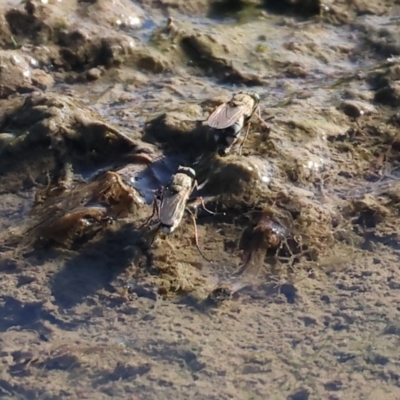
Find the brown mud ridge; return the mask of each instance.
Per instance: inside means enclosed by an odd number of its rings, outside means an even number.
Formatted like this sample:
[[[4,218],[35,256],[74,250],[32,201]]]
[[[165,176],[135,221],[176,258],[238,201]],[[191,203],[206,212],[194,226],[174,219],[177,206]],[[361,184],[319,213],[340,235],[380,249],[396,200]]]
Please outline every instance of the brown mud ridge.
[[[400,189],[400,81],[399,2],[290,0],[277,2],[264,0],[136,1],[124,0],[104,1],[7,0],[0,12],[0,334],[0,398],[243,399],[400,399],[400,368],[397,357],[400,327],[398,323],[400,276],[398,265],[400,244],[399,219]],[[253,96],[243,108],[228,101],[241,92],[259,94],[260,117]],[[225,154],[218,149],[221,144],[233,144]],[[212,130],[225,120],[226,130]],[[233,134],[244,125],[238,140]]]

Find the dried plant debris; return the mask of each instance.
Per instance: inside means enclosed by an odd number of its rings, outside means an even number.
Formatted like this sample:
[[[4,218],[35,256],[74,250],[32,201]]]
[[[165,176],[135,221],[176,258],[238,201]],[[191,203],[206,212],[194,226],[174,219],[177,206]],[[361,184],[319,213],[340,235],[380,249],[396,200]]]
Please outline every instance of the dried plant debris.
[[[125,184],[117,173],[109,171],[96,178],[90,183],[81,182],[71,187],[54,187],[45,191],[45,196],[37,196],[40,200],[33,208],[26,224],[22,227],[12,229],[13,236],[21,238],[25,245],[31,245],[38,241],[48,241],[69,247],[79,238],[91,236],[114,220],[135,212],[139,206],[143,204],[143,200],[138,192],[132,187]]]
[[[249,224],[242,233],[239,243],[239,248],[242,252],[242,265],[229,277],[220,281],[208,295],[207,300],[218,305],[223,302],[230,299],[239,291],[245,287],[259,284],[263,281],[260,273],[264,268],[267,253],[269,252],[273,255],[269,259],[273,258],[277,259],[279,250],[285,245],[289,247],[289,242],[292,238],[291,233],[292,218],[290,213],[269,208],[259,211],[254,211],[250,212],[252,217]],[[292,249],[287,249],[290,253]],[[279,212],[280,218],[277,217]]]
[[[277,249],[281,244],[282,240],[290,234],[291,229],[293,222],[293,218],[290,213],[279,209],[268,207],[260,211],[254,211],[253,214],[257,216],[256,223],[244,231],[241,238],[240,245],[241,249],[247,253],[250,253],[259,249],[263,249],[266,250],[270,248]]]

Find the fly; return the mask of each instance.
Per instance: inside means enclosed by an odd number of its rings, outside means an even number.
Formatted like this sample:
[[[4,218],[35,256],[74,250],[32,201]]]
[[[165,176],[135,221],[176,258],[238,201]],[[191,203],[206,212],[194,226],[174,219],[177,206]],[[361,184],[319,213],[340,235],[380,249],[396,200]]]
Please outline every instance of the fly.
[[[248,136],[250,125],[249,120],[255,112],[257,117],[269,130],[269,126],[261,117],[259,104],[260,98],[257,93],[250,93],[240,92],[233,96],[231,100],[220,105],[212,112],[207,121],[207,125],[213,130],[215,141],[217,145],[217,150],[220,155],[225,155],[229,153],[232,147],[238,140],[243,130],[244,125],[248,122],[247,130],[244,138],[239,150],[240,155],[243,145]],[[272,119],[273,117],[267,118]]]
[[[181,166],[168,184],[162,192],[159,210],[159,218],[161,230],[166,233],[172,233],[180,224],[184,214],[187,202],[195,187],[196,181],[196,172],[191,168]]]
[[[194,214],[187,208],[187,204],[191,195],[195,188],[199,189],[205,185],[207,181],[199,187],[197,184],[195,171],[189,167],[180,166],[169,182],[166,187],[161,190],[159,195],[155,199],[153,205],[153,212],[151,216],[144,225],[147,225],[156,213],[158,217],[158,221],[151,231],[154,232],[153,241],[157,233],[160,229],[165,233],[169,234],[175,231],[181,222],[186,210],[190,213],[193,221],[195,232],[195,243],[197,249],[204,259],[210,262],[204,255],[199,247],[198,240],[197,227]],[[206,209],[202,200],[201,202],[204,209],[211,213],[213,213]]]

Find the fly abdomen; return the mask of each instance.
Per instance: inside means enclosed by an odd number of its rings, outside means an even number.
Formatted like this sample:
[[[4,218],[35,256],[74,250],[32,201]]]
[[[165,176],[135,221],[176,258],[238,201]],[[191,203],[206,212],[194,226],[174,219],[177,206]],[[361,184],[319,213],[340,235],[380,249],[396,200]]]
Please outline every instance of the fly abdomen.
[[[160,227],[162,231],[163,232],[168,234],[172,233],[175,229],[175,227],[173,225],[161,224]]]
[[[217,149],[218,153],[223,154],[227,154],[231,148],[236,142],[240,136],[243,127],[244,119],[242,116],[238,121],[231,126],[225,129],[221,130],[215,130],[214,134],[214,138],[217,145]]]

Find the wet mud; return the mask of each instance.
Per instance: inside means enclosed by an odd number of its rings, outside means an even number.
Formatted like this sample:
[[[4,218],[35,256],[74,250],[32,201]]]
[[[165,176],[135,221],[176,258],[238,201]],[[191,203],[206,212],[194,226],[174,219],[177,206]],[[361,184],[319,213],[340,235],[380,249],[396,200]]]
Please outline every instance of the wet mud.
[[[0,397],[7,399],[171,399],[400,399],[399,334],[398,312],[400,283],[399,262],[400,146],[400,81],[399,2],[331,1],[306,0],[274,1],[102,1],[5,1],[0,14]]]

